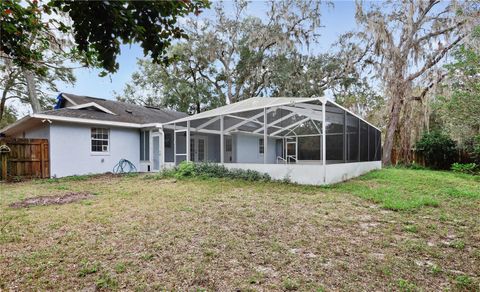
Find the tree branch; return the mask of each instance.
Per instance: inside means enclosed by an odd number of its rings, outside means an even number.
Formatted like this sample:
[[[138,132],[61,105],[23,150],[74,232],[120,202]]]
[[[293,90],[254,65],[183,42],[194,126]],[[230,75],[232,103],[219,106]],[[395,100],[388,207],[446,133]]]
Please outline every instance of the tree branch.
[[[457,45],[465,36],[466,35],[462,34],[453,42],[448,46],[439,51],[433,56],[428,60],[426,62],[422,68],[416,72],[410,75],[407,79],[408,81],[412,81],[434,66],[445,56],[447,52]]]

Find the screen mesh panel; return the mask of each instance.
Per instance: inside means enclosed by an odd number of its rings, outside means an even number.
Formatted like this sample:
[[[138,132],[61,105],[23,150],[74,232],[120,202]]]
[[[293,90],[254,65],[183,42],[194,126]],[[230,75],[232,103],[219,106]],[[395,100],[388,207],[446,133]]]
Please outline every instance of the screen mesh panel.
[[[375,138],[377,130],[371,126],[370,125],[368,126],[369,132],[369,161],[373,161],[375,160],[376,146],[376,138]]]
[[[360,120],[356,117],[350,114],[347,114],[347,146],[346,144],[347,150],[347,159],[350,163],[351,162],[359,161],[359,122]]]
[[[362,121],[360,121],[360,161],[368,161],[368,153],[369,155],[368,146],[369,141],[368,136],[368,124]]]
[[[301,160],[320,160],[321,154],[320,156],[321,150],[321,137],[319,136],[313,136],[309,137],[298,137],[298,159]]]

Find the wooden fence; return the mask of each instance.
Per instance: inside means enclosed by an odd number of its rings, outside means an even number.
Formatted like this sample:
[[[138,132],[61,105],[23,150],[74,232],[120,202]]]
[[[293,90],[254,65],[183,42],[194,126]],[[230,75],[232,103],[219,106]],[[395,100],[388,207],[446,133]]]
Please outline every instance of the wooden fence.
[[[429,167],[432,165],[429,165],[426,159],[424,154],[420,151],[411,149],[413,150],[410,150],[410,154],[411,162],[425,167]],[[459,149],[453,158],[453,162],[466,163],[475,162],[472,158],[465,150]],[[394,149],[393,148],[391,158],[392,156],[392,165],[396,165],[399,163],[398,158],[398,154],[396,149]]]
[[[0,140],[0,145],[5,145],[8,147],[3,147],[0,156],[1,180],[9,180],[21,178],[46,178],[50,177],[49,148],[48,139],[21,139],[5,138]]]

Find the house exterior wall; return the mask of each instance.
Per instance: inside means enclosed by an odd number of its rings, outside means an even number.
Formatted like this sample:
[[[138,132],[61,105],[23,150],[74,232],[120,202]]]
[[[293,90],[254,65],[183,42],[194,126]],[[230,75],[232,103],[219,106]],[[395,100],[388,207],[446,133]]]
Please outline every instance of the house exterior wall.
[[[208,134],[207,137],[208,142],[207,143],[207,160],[210,162],[220,162],[220,135]]]
[[[50,125],[47,123],[45,123],[40,126],[26,130],[24,133],[25,133],[25,137],[23,138],[34,139],[49,139],[49,135]]]
[[[50,155],[51,175],[57,177],[112,172],[115,165],[123,158],[128,160],[134,164],[137,169],[140,169],[140,134],[138,129],[133,129],[103,126],[110,129],[109,146],[109,153],[91,153],[91,126],[78,124],[55,122],[50,125]]]
[[[236,163],[264,163],[264,154],[259,154],[259,142],[260,136],[253,135],[239,134],[235,134],[233,137],[233,161]],[[272,164],[276,163],[276,138],[268,138],[267,154],[267,163]]]

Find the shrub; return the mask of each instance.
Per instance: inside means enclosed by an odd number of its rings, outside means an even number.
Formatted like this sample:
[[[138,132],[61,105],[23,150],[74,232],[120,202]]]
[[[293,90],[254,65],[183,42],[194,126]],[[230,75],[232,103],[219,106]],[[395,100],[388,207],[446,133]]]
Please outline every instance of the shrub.
[[[175,173],[175,177],[177,178],[190,177],[195,175],[195,164],[192,162],[182,161],[178,166],[176,169]]]
[[[456,154],[456,144],[449,136],[442,133],[438,131],[432,131],[432,132],[424,134],[420,141],[419,140],[416,145],[416,149],[422,151],[424,155],[428,166],[434,169],[449,169],[451,165],[454,161]]]
[[[240,179],[248,181],[267,181],[271,180],[270,175],[251,170],[233,169],[231,170],[222,165],[217,164],[213,163],[200,163],[196,164],[192,162],[182,161],[173,171],[173,175],[177,178],[191,177],[210,178],[225,178]],[[167,175],[171,175],[171,173],[167,173]]]
[[[464,163],[466,164],[458,163],[453,163],[451,167],[451,170],[455,172],[465,173],[470,174],[474,174],[478,172],[478,165],[475,163]]]

